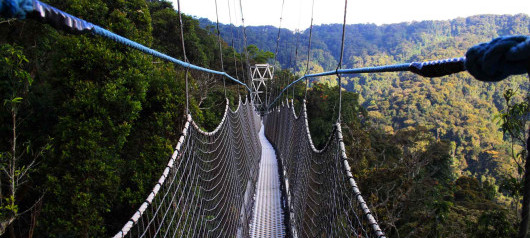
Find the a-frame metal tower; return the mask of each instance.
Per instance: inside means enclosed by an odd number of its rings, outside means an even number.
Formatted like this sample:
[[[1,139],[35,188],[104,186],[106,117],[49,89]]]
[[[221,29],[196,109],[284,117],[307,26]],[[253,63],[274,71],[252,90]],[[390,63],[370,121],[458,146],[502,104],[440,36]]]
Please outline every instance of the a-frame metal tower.
[[[274,67],[268,64],[257,64],[250,67],[251,71],[252,84],[252,88],[251,97],[257,110],[263,112],[266,108],[269,102],[266,80],[272,80],[274,75]]]

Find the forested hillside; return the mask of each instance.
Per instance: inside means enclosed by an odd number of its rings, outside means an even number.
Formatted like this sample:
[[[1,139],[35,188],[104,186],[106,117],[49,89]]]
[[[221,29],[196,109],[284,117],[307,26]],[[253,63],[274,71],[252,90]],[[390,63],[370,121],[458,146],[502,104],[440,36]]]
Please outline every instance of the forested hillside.
[[[519,203],[515,202],[520,199],[522,169],[518,167],[524,156],[520,141],[513,142],[501,129],[502,115],[507,111],[506,92],[515,92],[509,104],[526,101],[529,84],[527,76],[515,76],[499,83],[479,82],[466,72],[440,78],[425,78],[409,73],[380,73],[359,75],[342,79],[343,88],[358,95],[346,103],[360,104],[365,112],[361,117],[361,126],[350,125],[345,131],[351,131],[350,157],[360,159],[351,161],[357,165],[363,192],[369,194],[385,228],[392,236],[433,237],[462,236],[496,237],[513,235]],[[428,21],[383,25],[365,24],[347,25],[346,30],[346,43],[343,68],[362,67],[460,57],[472,46],[502,35],[522,34],[528,35],[530,31],[530,16],[522,14],[514,15],[483,15],[444,21]],[[309,72],[313,73],[336,69],[339,56],[342,25],[313,26],[311,59]],[[317,107],[317,112],[309,110],[313,135],[317,141],[324,141],[324,121],[334,119],[329,116],[337,105],[322,92],[330,92],[326,85],[337,85],[335,76],[313,79],[313,88],[309,91],[310,98],[315,97],[308,107]],[[306,59],[309,29],[297,34],[282,28],[278,64],[302,75],[306,72]],[[246,28],[248,43],[270,51],[275,51],[278,29],[270,25]],[[221,29],[224,39],[231,40],[229,32],[233,27],[224,25]],[[440,229],[440,224],[453,228],[449,231]],[[201,18],[201,25],[206,26],[211,23]],[[287,78],[278,78],[285,85]]]
[[[97,36],[68,34],[36,21],[0,18],[0,94],[2,98],[0,117],[0,231],[6,237],[107,237],[115,234],[131,216],[151,190],[176,145],[185,121],[185,70],[114,42]],[[389,237],[512,237],[516,228],[518,207],[509,202],[519,199],[518,174],[510,155],[522,147],[505,142],[494,117],[505,108],[504,92],[507,87],[518,91],[513,101],[520,102],[526,95],[528,85],[526,77],[513,77],[509,82],[494,84],[477,82],[465,73],[437,79],[422,78],[409,74],[391,74],[387,73],[345,78],[342,85],[350,91],[343,94],[343,131],[354,174],[374,214]],[[347,27],[347,43],[344,68],[462,56],[469,46],[503,34],[529,34],[530,18],[525,15],[511,16],[480,16],[457,20],[383,25],[353,25]],[[72,0],[68,1],[49,0],[44,2],[179,59],[184,59],[178,16],[171,4],[165,1]],[[221,77],[190,71],[190,112],[202,128],[212,129],[220,122],[225,104],[223,82]],[[311,132],[317,145],[324,142],[337,115],[338,90],[334,78],[329,77],[314,82],[307,95]],[[221,69],[217,38],[212,27],[200,28],[211,23],[184,15],[184,36],[187,57],[191,63],[217,70]],[[341,29],[339,25],[323,25],[314,28],[311,72],[334,69],[337,64]],[[280,83],[295,79],[289,68],[304,73],[308,30],[298,35],[283,30],[278,57],[279,65],[286,69],[275,71]],[[221,43],[225,72],[242,80],[247,72],[241,30],[223,25],[220,30],[225,41]],[[277,27],[249,27],[247,31],[249,64],[271,62],[276,42]],[[233,106],[243,89],[227,80],[226,94]],[[299,84],[294,92],[297,108],[304,96],[303,84]],[[299,55],[294,54],[299,37]],[[231,47],[233,33],[236,51]]]
[[[82,35],[69,34],[33,20],[0,19],[0,93],[2,100],[0,111],[0,155],[1,162],[0,207],[0,232],[6,237],[109,237],[118,232],[145,199],[160,176],[177,143],[186,120],[185,105],[185,70],[110,40],[88,34]],[[106,0],[84,1],[51,1],[44,1],[58,8],[179,59],[184,59],[180,36],[178,15],[171,3],[164,1],[120,1]],[[225,108],[223,81],[221,77],[190,71],[190,112],[198,125],[210,130],[218,125]],[[221,69],[217,36],[199,27],[198,21],[184,14],[184,34],[187,57],[191,63],[217,70]],[[222,41],[225,72],[236,76],[236,66],[242,79],[243,57]],[[239,91],[244,98],[245,91],[227,80],[227,97],[237,106]]]
[[[529,83],[525,76],[513,77],[501,83],[485,83],[474,80],[469,74],[465,73],[439,78],[425,78],[409,73],[360,74],[355,77],[344,78],[342,84],[345,89],[360,94],[359,103],[368,110],[369,120],[376,126],[392,134],[403,128],[421,126],[432,132],[438,139],[446,139],[453,142],[454,166],[458,175],[471,175],[485,179],[496,180],[507,174],[515,175],[515,167],[510,158],[510,144],[505,142],[496,117],[506,106],[503,94],[507,88],[517,91],[516,101],[525,98]],[[382,25],[366,24],[346,25],[346,41],[343,68],[362,67],[417,61],[424,61],[464,56],[467,49],[476,44],[488,41],[497,36],[512,34],[530,34],[530,16],[522,14],[514,15],[483,15],[444,21],[428,21]],[[340,55],[341,24],[313,26],[313,33],[310,68],[309,72],[315,73],[335,69]],[[302,75],[305,71],[309,29],[297,34],[282,28],[280,40],[280,49],[277,58],[282,68],[290,68]],[[256,44],[259,48],[275,52],[278,29],[271,26],[259,26],[246,28],[248,44]],[[229,33],[234,28],[224,24],[220,31],[226,40],[231,40]],[[327,77],[312,80],[334,85],[337,83],[335,77]],[[206,20],[201,18],[201,26],[211,24]],[[298,43],[298,56],[295,61],[295,51]]]

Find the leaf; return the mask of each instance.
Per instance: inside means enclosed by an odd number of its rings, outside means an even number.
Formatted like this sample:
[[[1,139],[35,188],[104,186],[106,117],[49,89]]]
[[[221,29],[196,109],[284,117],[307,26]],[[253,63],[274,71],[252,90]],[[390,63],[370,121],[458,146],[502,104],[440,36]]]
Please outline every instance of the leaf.
[[[12,99],[11,102],[13,104],[20,103],[21,102],[23,98],[21,97],[16,97]]]

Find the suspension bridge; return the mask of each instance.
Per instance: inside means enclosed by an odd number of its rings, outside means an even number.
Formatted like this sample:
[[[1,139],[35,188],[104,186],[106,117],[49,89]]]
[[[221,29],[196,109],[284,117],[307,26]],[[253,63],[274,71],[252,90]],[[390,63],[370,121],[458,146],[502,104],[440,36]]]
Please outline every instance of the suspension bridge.
[[[171,157],[157,182],[145,200],[113,237],[343,237],[386,237],[361,193],[350,168],[342,135],[340,117],[336,123],[332,123],[333,129],[324,147],[320,149],[315,148],[310,133],[305,100],[302,105],[302,110],[297,114],[292,101],[282,99],[281,95],[298,82],[314,77],[330,75],[343,75],[365,73],[407,71],[428,77],[437,77],[467,70],[481,81],[499,81],[509,75],[526,73],[530,49],[529,37],[520,36],[499,38],[487,44],[479,45],[469,50],[466,57],[426,62],[421,62],[353,69],[341,69],[342,57],[337,70],[313,74],[307,74],[293,82],[279,92],[273,100],[262,100],[257,93],[264,80],[257,80],[258,86],[250,86],[224,72],[212,70],[188,63],[184,52],[184,62],[130,40],[36,0],[24,1],[11,1],[1,0],[0,12],[3,16],[23,19],[30,17],[71,32],[89,33],[107,38],[181,66],[187,70],[195,70],[222,76],[245,87],[252,97],[239,97],[237,109],[232,110],[227,99],[223,118],[215,130],[208,132],[201,129],[189,113],[180,138]],[[273,78],[270,70],[268,79]]]

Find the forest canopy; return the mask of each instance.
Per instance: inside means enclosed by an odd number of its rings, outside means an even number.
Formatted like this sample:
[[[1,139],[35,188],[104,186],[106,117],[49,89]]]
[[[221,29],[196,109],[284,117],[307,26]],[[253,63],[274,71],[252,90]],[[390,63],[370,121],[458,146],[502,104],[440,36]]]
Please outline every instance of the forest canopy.
[[[11,237],[101,237],[114,235],[131,216],[151,190],[172,152],[185,122],[186,108],[185,77],[190,79],[190,112],[199,125],[208,130],[215,128],[222,116],[226,96],[234,108],[239,95],[246,95],[245,89],[220,77],[186,70],[101,37],[69,34],[32,20],[0,19],[0,90],[2,97],[0,112],[0,131],[4,136],[0,137],[0,158],[3,167],[13,167],[12,175],[23,181],[14,188],[9,185],[10,173],[0,174],[0,228]],[[507,88],[513,91],[509,103],[525,102],[529,81],[524,77],[513,77],[507,82],[492,84],[479,83],[465,73],[439,78],[423,78],[407,73],[384,73],[344,78],[343,124],[347,149],[356,178],[382,228],[391,237],[513,237],[520,197],[520,172],[512,157],[522,146],[509,140],[494,117],[510,108],[505,95]],[[247,80],[248,66],[257,63],[276,63],[279,68],[273,90],[278,90],[304,72],[318,72],[336,68],[340,47],[340,25],[323,25],[314,27],[312,59],[307,70],[302,54],[294,55],[297,37],[307,42],[308,31],[295,34],[286,30],[281,31],[280,51],[276,57],[273,52],[278,28],[271,27],[247,27],[248,47],[244,44],[240,29],[221,24],[221,51],[211,22],[183,14],[184,44],[189,63],[224,71],[238,79]],[[529,34],[530,17],[522,14],[513,16],[484,15],[445,21],[430,21],[384,25],[360,24],[347,26],[344,67],[359,67],[462,56],[470,46],[504,34]],[[179,59],[184,59],[178,15],[171,3],[166,1],[50,0],[44,2]],[[334,76],[312,81],[307,94],[310,128],[316,145],[323,144],[337,115],[338,89]],[[299,109],[305,94],[304,84],[298,84],[292,94]],[[300,43],[300,52],[308,51],[305,44]]]

